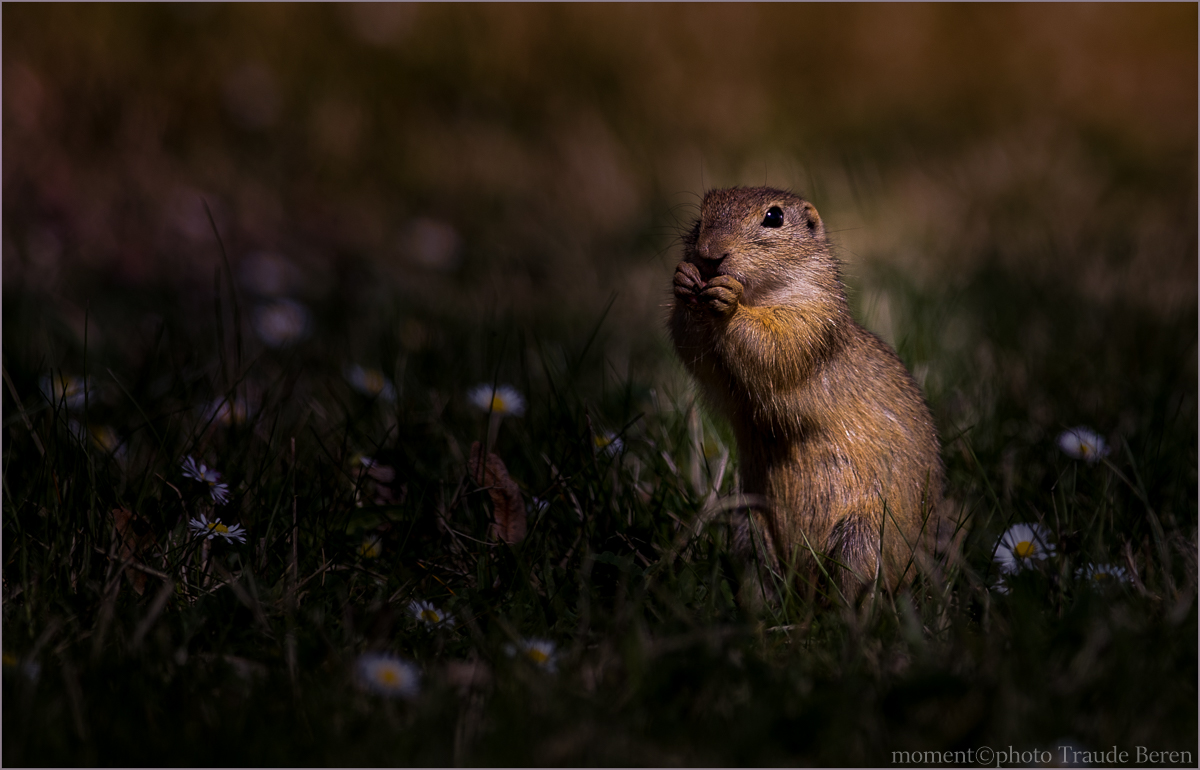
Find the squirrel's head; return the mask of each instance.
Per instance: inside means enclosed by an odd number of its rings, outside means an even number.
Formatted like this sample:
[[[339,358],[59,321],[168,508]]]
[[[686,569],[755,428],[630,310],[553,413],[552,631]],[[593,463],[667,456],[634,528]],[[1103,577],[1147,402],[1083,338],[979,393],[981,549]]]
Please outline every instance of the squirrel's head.
[[[761,187],[711,190],[704,196],[698,221],[684,237],[685,260],[695,264],[705,281],[722,274],[732,276],[743,285],[746,301],[754,304],[830,290],[829,279],[836,281],[836,264],[830,257],[823,224],[814,206],[799,196],[782,190]]]

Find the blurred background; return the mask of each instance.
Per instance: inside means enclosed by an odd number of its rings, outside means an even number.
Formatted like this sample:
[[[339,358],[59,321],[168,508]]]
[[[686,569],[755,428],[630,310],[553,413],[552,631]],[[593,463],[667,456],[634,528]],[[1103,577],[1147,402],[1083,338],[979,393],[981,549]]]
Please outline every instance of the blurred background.
[[[3,565],[4,678],[5,765],[533,765],[879,765],[884,748],[1059,745],[1196,749],[1197,245],[1197,4],[1191,3],[948,4],[3,4]],[[950,597],[881,609],[880,623],[795,606],[769,631],[740,636],[718,532],[680,550],[692,516],[734,486],[728,433],[697,408],[664,332],[680,239],[707,188],[737,184],[788,187],[815,203],[841,260],[856,316],[895,346],[928,397],[943,440],[948,495],[970,517],[963,569]],[[412,709],[370,709],[349,682],[346,656],[385,643],[422,661],[431,694]],[[485,547],[493,514],[465,475],[472,441],[491,443],[531,511],[522,551]],[[246,547],[212,552],[245,576],[255,604],[190,573],[183,534],[201,509],[246,529]],[[1036,521],[1054,532],[1057,559],[1001,600],[992,554],[1009,524]],[[121,595],[115,532],[128,525],[156,571],[181,569],[185,597]],[[518,631],[560,641],[565,676],[521,684],[502,651]],[[1072,571],[1090,559],[1128,565],[1138,593],[1081,593]],[[455,667],[480,652],[496,665],[496,696],[449,695]],[[449,634],[413,634],[408,599],[441,600],[462,622]],[[1078,424],[1097,432],[1112,450],[1101,465],[1074,459],[1057,441]],[[212,506],[180,469],[189,460],[222,474],[231,501]],[[270,677],[253,692],[203,663],[227,652]],[[501,420],[483,382],[513,386],[523,406]],[[15,678],[40,659],[47,666],[36,697]]]
[[[1194,316],[1197,290],[1197,10],[1193,4],[782,5],[55,4],[7,4],[3,11],[3,262],[6,358],[21,354],[32,368],[81,366],[82,347],[132,364],[165,324],[180,339],[209,340],[221,291],[234,279],[249,351],[306,347],[388,368],[397,353],[454,344],[446,330],[509,323],[563,337],[586,335],[599,321],[609,371],[651,378],[670,354],[662,329],[680,231],[692,220],[704,189],[737,184],[787,187],[815,201],[845,263],[853,303],[870,327],[904,349],[912,314],[898,289],[949,294],[995,275],[1037,287],[1034,304],[1013,317],[1034,346],[1053,347],[1055,338],[1040,311],[1059,295],[1160,320]],[[938,332],[970,339],[971,307],[963,301],[937,321]]]

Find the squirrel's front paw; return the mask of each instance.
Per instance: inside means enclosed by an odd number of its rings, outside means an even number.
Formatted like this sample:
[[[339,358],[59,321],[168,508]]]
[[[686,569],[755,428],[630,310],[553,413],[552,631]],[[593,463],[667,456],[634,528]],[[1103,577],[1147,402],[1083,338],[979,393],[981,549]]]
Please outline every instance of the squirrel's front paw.
[[[674,292],[678,300],[694,305],[698,304],[700,292],[705,288],[705,284],[695,265],[685,261],[678,264],[674,277]]]
[[[743,285],[730,275],[717,275],[708,282],[706,287],[699,293],[700,301],[704,303],[714,315],[723,317],[732,314],[741,300],[743,293]]]

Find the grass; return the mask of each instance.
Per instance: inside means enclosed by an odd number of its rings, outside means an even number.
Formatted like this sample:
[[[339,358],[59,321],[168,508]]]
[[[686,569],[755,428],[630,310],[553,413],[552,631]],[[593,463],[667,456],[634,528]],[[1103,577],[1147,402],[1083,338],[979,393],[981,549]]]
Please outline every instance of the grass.
[[[1194,751],[1196,718],[1195,371],[1178,361],[1194,343],[1195,315],[1168,326],[1129,312],[1114,316],[1069,296],[1042,311],[1076,319],[1062,345],[1084,351],[1092,338],[1122,352],[1080,368],[1070,356],[1029,356],[1028,341],[1005,315],[1030,287],[992,275],[951,295],[922,296],[893,275],[890,293],[921,312],[906,318],[899,351],[925,375],[944,435],[950,494],[969,516],[963,563],[947,579],[852,608],[786,601],[755,616],[737,607],[723,517],[693,527],[702,508],[735,487],[728,432],[696,409],[676,370],[661,383],[611,377],[595,333],[555,341],[515,325],[445,327],[446,345],[414,352],[384,336],[380,349],[402,351],[391,371],[396,400],[357,393],[340,375],[332,341],[274,351],[232,325],[228,300],[193,339],[182,319],[166,319],[138,369],[117,369],[89,352],[87,403],[50,400],[38,390],[47,355],[8,343],[4,470],[4,759],[7,764],[488,764],[709,765],[890,763],[893,751],[1110,746]],[[528,537],[512,547],[489,535],[494,503],[466,471],[471,442],[488,440],[489,417],[466,402],[469,386],[511,381],[527,398],[524,414],[490,418],[494,444],[529,508]],[[1100,405],[1125,404],[1128,420],[1099,464],[1070,459],[1053,445],[1082,395],[1096,388]],[[1010,593],[997,593],[993,548],[1007,525],[1042,521],[1057,548],[1054,558],[1009,580]],[[990,381],[945,348],[936,319],[968,308],[997,368],[1021,359],[1027,379]],[[367,650],[392,651],[423,672],[414,699],[388,699],[355,685],[354,661]],[[245,545],[190,538],[186,522],[202,514],[246,527]],[[230,486],[229,504],[214,506],[206,486],[181,475],[188,455],[210,464]],[[1093,589],[1075,575],[1088,562],[1119,563],[1138,576],[1132,583]],[[552,673],[506,651],[530,637],[555,644]],[[407,609],[420,599],[454,616],[454,626],[425,627]],[[248,399],[244,417],[225,421],[201,407],[221,396]],[[39,308],[9,296],[5,328],[32,322]],[[106,448],[72,424],[114,426],[121,442]],[[136,514],[124,532],[138,550],[123,560],[113,510]],[[1041,423],[1027,415],[1022,385],[1048,400]],[[395,472],[364,472],[363,454]],[[596,438],[611,433],[622,441],[611,453]],[[380,544],[376,556],[363,553],[366,537]]]
[[[1005,750],[994,764],[1026,764],[1118,747],[1130,761],[1086,755],[1089,764],[1195,764],[1197,757],[1196,7],[1192,6],[505,6],[8,4],[4,11],[2,598],[5,765],[948,765],[902,752]],[[941,576],[852,607],[785,596],[757,612],[738,606],[727,532],[738,462],[729,431],[700,408],[662,329],[677,236],[706,187],[766,183],[796,189],[815,201],[845,263],[855,315],[893,344],[926,393],[942,438],[950,501],[965,517],[962,558]],[[1015,523],[1042,524],[1055,555],[998,583],[997,540]],[[416,694],[389,698],[358,681],[363,654],[400,656],[420,673]],[[470,403],[478,385],[510,385],[525,398],[522,414],[489,415]],[[1066,455],[1056,440],[1075,425],[1101,433],[1110,452],[1093,464]],[[246,543],[196,539],[190,523],[199,517],[245,528]],[[182,470],[189,456],[220,473],[228,503]],[[1090,563],[1123,566],[1130,579],[1103,586],[1078,576]],[[500,458],[483,466],[505,489],[484,489],[470,459],[477,441]],[[546,666],[514,652],[533,639],[553,644]],[[419,600],[455,619],[430,627],[410,610]],[[524,509],[528,534],[514,545],[496,538],[508,531]],[[86,394],[46,385],[58,376],[88,379]]]

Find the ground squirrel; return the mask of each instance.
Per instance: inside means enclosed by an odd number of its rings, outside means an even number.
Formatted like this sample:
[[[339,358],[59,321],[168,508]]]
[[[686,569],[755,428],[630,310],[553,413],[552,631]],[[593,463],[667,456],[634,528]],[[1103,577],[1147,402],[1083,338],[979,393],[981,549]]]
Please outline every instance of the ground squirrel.
[[[670,330],[678,354],[698,382],[708,403],[731,423],[738,447],[742,491],[758,503],[736,521],[734,544],[743,557],[756,556],[781,574],[794,566],[801,584],[828,589],[826,575],[849,600],[882,569],[883,584],[893,589],[910,578],[937,535],[944,473],[935,426],[920,390],[891,347],[852,319],[836,261],[815,206],[792,193],[768,188],[737,188],[709,191],[702,201],[699,220],[683,238],[684,258],[676,268]]]

